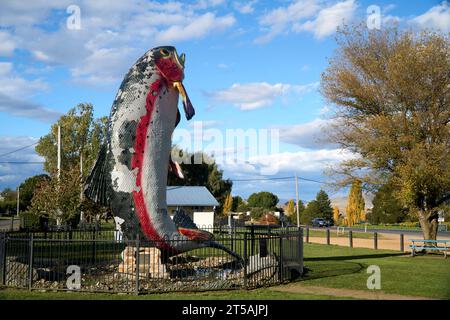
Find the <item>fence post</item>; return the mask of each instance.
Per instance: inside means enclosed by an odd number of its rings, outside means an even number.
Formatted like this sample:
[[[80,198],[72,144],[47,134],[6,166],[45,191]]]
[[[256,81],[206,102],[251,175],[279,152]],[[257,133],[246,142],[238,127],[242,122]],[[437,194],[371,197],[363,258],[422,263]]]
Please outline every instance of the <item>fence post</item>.
[[[404,252],[404,234],[402,234],[404,233],[400,234],[400,251],[403,252]]]
[[[10,231],[14,231],[14,216],[12,216],[11,219]]]
[[[378,248],[378,236],[377,232],[374,232],[374,249],[377,250]]]
[[[327,245],[330,245],[330,230],[328,227],[326,230],[326,235]]]
[[[298,247],[299,253],[300,271],[300,275],[303,275],[303,231],[301,227],[300,226],[298,231],[299,231],[298,243],[299,249]]]
[[[1,257],[0,255],[1,263],[1,270],[2,274],[1,283],[2,285],[6,285],[6,241],[7,241],[6,237],[6,233],[2,233],[0,234],[1,248]]]
[[[136,283],[135,294],[138,295],[139,293],[139,277],[140,267],[139,269],[140,263],[140,236],[141,235],[137,234],[136,243],[136,249],[135,247],[136,253],[135,263],[136,271]]]
[[[349,244],[350,248],[353,248],[353,235],[352,230],[349,230]]]
[[[29,278],[28,276],[29,284],[29,288],[30,292],[32,290],[33,274],[33,265],[34,243],[33,234],[30,235],[30,240],[29,244],[30,246],[29,265]]]
[[[96,235],[95,231],[93,231],[92,238],[92,262],[94,265],[96,258],[95,260],[96,256]]]
[[[306,243],[309,243],[309,225],[307,225],[306,228]]]
[[[244,288],[247,289],[248,289],[247,276],[247,232],[244,232],[244,246],[243,250],[244,262],[243,269],[244,267]]]
[[[279,283],[282,283],[283,279],[283,247],[282,242],[283,238],[281,233],[279,236],[280,241],[279,243],[280,253],[279,258],[280,256],[279,263]]]
[[[250,248],[251,256],[255,255],[254,254],[254,249],[255,237],[254,230],[254,226],[252,223],[251,228],[251,250]]]

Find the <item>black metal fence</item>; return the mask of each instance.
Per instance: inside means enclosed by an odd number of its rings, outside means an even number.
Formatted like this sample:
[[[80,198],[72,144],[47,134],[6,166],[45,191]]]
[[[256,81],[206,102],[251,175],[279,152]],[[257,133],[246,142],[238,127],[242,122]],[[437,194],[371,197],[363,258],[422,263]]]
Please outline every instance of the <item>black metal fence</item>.
[[[198,248],[178,255],[164,254],[158,248],[162,244],[154,241],[121,239],[120,233],[113,230],[67,231],[21,233],[17,232],[0,234],[0,285],[25,288],[32,290],[72,290],[92,292],[114,292],[143,293],[177,291],[197,291],[253,288],[277,284],[289,281],[303,273],[303,241],[302,228],[236,228],[230,229],[223,227],[207,230],[213,233],[215,241],[238,254],[243,260],[237,259],[219,248],[202,247],[202,241],[194,241]],[[165,240],[171,246],[176,246],[175,240]]]

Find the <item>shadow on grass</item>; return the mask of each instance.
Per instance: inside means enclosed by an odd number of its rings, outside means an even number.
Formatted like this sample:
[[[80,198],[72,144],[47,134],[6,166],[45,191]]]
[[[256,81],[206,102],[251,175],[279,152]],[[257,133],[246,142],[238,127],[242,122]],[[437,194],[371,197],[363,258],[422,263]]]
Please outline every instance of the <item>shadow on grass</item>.
[[[346,275],[359,273],[367,268],[367,266],[361,263],[353,262],[338,262],[333,264],[329,263],[317,264],[305,265],[305,272],[302,277],[296,281],[306,281],[315,279],[335,277]]]
[[[408,254],[402,253],[383,253],[382,254],[378,254],[356,255],[336,256],[320,257],[316,257],[304,258],[304,262],[311,261],[335,261],[352,260],[365,259],[384,258],[388,257],[403,256]]]

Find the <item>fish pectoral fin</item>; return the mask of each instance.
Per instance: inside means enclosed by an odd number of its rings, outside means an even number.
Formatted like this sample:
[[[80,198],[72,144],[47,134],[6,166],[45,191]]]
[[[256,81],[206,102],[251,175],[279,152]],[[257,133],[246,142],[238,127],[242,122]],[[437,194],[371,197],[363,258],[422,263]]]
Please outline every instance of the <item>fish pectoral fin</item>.
[[[191,229],[179,227],[178,229],[179,233],[180,233],[185,236],[191,240],[200,240],[205,241],[210,240],[213,238],[213,234],[209,232],[203,230],[195,229]]]
[[[169,171],[173,172],[178,178],[183,179],[184,179],[184,176],[182,170],[180,166],[177,162],[170,159],[169,162]]]

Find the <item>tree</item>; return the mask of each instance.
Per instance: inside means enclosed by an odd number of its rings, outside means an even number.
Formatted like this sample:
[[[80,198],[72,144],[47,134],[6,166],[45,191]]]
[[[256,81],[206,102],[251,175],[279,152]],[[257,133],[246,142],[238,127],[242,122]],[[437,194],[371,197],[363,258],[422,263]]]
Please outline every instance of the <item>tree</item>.
[[[331,206],[331,202],[328,195],[325,191],[321,190],[316,194],[316,199],[320,214],[319,217],[321,217],[328,220],[332,220],[333,218],[333,209]]]
[[[308,203],[302,214],[300,216],[300,222],[303,224],[310,224],[313,219],[316,218],[321,217],[321,211],[320,206],[317,200],[313,200],[309,202]]]
[[[76,107],[71,109],[54,124],[51,127],[50,133],[40,138],[35,150],[40,155],[45,158],[44,169],[47,172],[54,172],[57,167],[57,148],[58,126],[61,126],[61,156],[62,168],[70,171],[75,166],[80,167],[80,155],[83,155],[83,177],[87,175],[95,162],[100,149],[102,145],[106,141],[107,125],[108,118],[104,117],[94,120],[93,115],[94,110],[92,104],[78,104]]]
[[[228,179],[223,179],[223,170],[220,170],[214,159],[201,152],[191,153],[181,150],[175,145],[172,150],[172,154],[182,159],[180,166],[183,172],[184,179],[180,179],[173,174],[169,173],[168,178],[168,185],[179,186],[205,186],[213,195],[221,205],[217,208],[217,212],[221,212],[227,196],[231,193],[232,185],[232,181]],[[202,159],[201,163],[196,163],[195,159]]]
[[[86,208],[88,214],[95,214],[90,210],[100,210],[101,208],[87,201],[81,202],[80,196],[83,178],[89,173],[96,159],[101,146],[106,142],[107,130],[107,116],[94,120],[93,115],[94,110],[92,104],[80,104],[71,109],[54,124],[47,135],[41,137],[35,151],[45,159],[44,170],[50,173],[50,179],[41,183],[36,200],[31,201],[31,211],[39,215],[43,213],[49,217],[57,219],[58,223],[71,221],[77,215],[74,210],[80,211],[82,207]],[[61,180],[57,180],[57,140],[58,126],[61,126]],[[83,171],[80,176],[81,157],[83,161]]]
[[[338,225],[339,225],[340,217],[341,216],[338,206],[334,206],[333,209],[333,219],[335,224]]]
[[[233,198],[230,193],[225,199],[226,199],[224,204],[223,207],[223,213],[225,214],[229,214],[232,210],[233,202]]]
[[[288,217],[290,217],[294,215],[295,211],[295,201],[292,199],[288,201],[285,208],[285,212]]]
[[[26,179],[23,183],[21,183],[19,187],[20,191],[20,206],[21,210],[24,210],[28,208],[31,204],[34,193],[38,185],[45,180],[49,180],[51,178],[46,174],[39,174],[41,175],[36,175]]]
[[[276,206],[279,200],[277,196],[269,192],[267,192],[263,191],[263,192],[252,193],[248,199],[248,205],[251,207],[257,207],[267,209],[274,209]]]
[[[444,35],[427,31],[417,34],[412,31],[399,31],[397,27],[386,27],[381,30],[369,30],[363,25],[347,27],[338,31],[337,40],[339,48],[322,77],[321,90],[328,101],[336,106],[335,124],[330,132],[330,140],[359,156],[343,162],[334,171],[338,186],[345,186],[357,179],[361,180],[366,188],[372,189],[390,181],[394,188],[393,195],[419,219],[425,239],[436,239],[438,220],[438,213],[440,206],[450,199],[450,162],[449,151],[450,135],[449,124],[450,114],[449,101],[450,79],[448,71],[450,67],[449,33]]]
[[[5,213],[8,215],[12,213],[12,212],[16,213],[17,201],[17,192],[9,188],[5,188],[0,194],[0,195],[3,199],[0,203],[0,212]]]
[[[60,179],[58,179],[57,175],[54,171],[51,179],[45,179],[40,182],[35,191],[29,211],[37,216],[42,216],[60,222],[59,224],[67,223],[73,225],[77,219],[80,213],[80,174],[76,167],[74,167],[70,170],[62,170],[61,173]]]
[[[361,181],[359,180],[355,180],[352,185],[350,189],[348,198],[347,202],[346,213],[349,226],[356,224],[363,220],[363,218],[365,207],[365,202],[362,194]]]
[[[373,206],[372,210],[367,216],[368,221],[373,224],[384,223],[396,223],[403,222],[408,214],[407,211],[393,195],[394,190],[392,184],[387,183],[378,189],[372,202]]]
[[[241,206],[243,204],[243,200],[240,196],[236,196],[232,198],[233,200],[232,205],[232,209],[230,209],[234,212],[237,212],[240,205]]]

